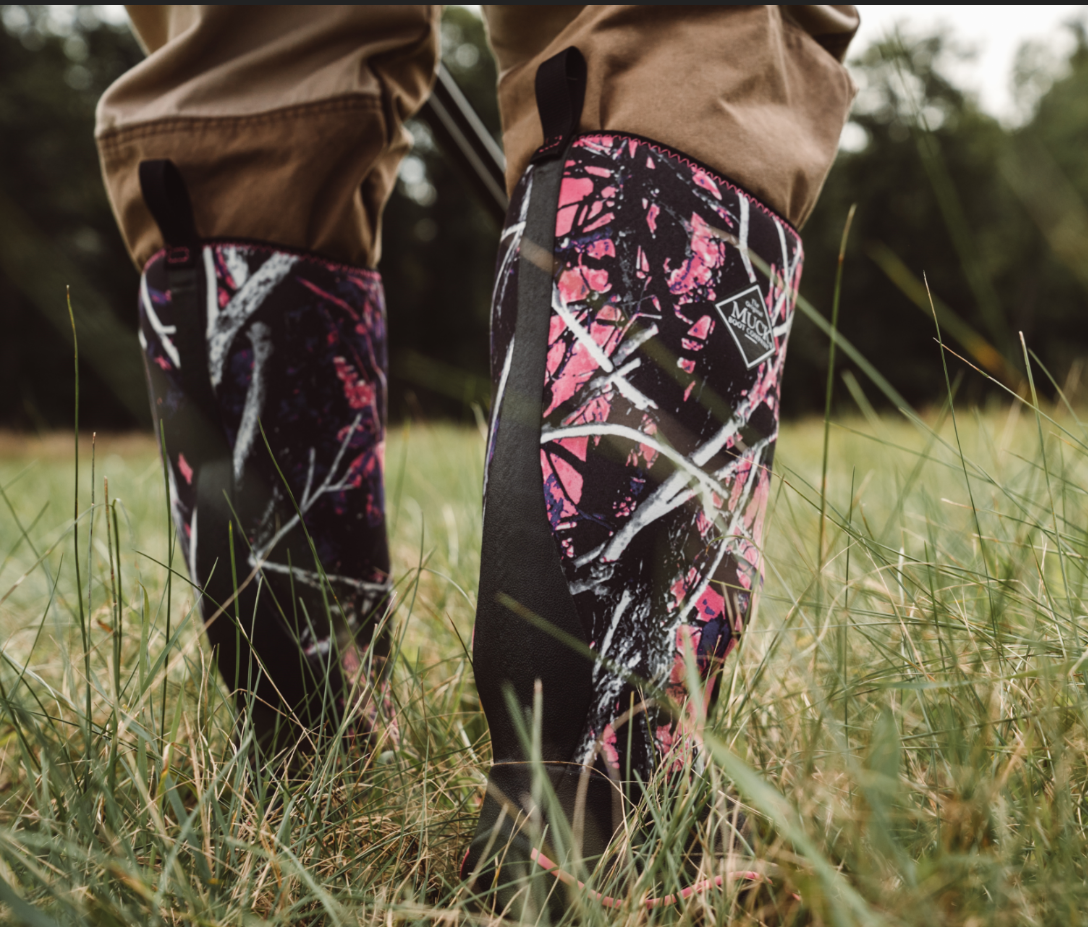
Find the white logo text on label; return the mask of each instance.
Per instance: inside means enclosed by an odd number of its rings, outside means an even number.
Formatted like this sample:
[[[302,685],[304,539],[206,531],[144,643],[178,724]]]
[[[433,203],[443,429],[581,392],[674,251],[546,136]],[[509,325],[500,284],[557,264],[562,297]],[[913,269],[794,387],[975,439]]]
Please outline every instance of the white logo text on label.
[[[769,357],[774,351],[773,328],[769,312],[760,287],[756,284],[717,303],[715,307],[729,330],[748,368],[752,367]]]

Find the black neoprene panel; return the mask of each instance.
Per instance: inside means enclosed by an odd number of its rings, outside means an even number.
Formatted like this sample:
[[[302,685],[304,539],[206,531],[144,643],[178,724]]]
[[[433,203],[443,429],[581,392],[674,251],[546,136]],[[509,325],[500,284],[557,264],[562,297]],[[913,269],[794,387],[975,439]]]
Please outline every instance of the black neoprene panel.
[[[553,282],[551,260],[554,249],[555,219],[564,154],[578,123],[584,91],[585,61],[574,47],[541,66],[537,82],[545,134],[554,143],[549,154],[536,155],[529,209],[519,257],[517,319],[508,378],[495,420],[497,428],[488,478],[474,644],[474,669],[482,706],[490,728],[495,763],[526,760],[503,691],[510,686],[520,707],[531,711],[536,680],[543,689],[542,754],[544,761],[569,762],[590,704],[592,662],[565,642],[517,614],[500,600],[503,595],[565,635],[588,645],[565,578],[548,521],[540,474],[542,403]]]

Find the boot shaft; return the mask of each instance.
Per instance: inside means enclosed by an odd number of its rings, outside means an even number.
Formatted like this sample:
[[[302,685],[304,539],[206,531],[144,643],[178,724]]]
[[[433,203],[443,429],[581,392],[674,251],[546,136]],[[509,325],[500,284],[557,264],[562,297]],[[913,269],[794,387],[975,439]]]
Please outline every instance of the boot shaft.
[[[778,428],[780,386],[802,260],[801,240],[789,223],[729,180],[656,141],[620,133],[577,134],[577,50],[572,49],[542,66],[536,84],[546,143],[515,188],[500,246],[492,308],[493,414],[486,460],[481,576],[474,641],[474,671],[491,734],[495,764],[479,829],[462,871],[489,872],[500,883],[534,872],[523,843],[553,860],[598,858],[647,783],[660,774],[688,774],[699,768],[698,736],[723,666],[752,612],[761,581],[763,519]],[[597,806],[579,811],[563,783],[573,775]],[[509,848],[501,879],[483,858],[497,846]],[[551,801],[540,804],[547,787],[527,788],[534,768],[553,784]]]
[[[351,690],[379,670],[388,649],[388,635],[375,632],[387,610],[391,588],[384,513],[383,466],[386,407],[386,334],[384,301],[379,274],[261,243],[196,239],[180,174],[169,162],[145,162],[140,169],[146,196],[170,246],[149,260],[141,279],[139,337],[144,350],[154,418],[165,455],[175,527],[222,675],[242,706],[298,734],[338,723]]]

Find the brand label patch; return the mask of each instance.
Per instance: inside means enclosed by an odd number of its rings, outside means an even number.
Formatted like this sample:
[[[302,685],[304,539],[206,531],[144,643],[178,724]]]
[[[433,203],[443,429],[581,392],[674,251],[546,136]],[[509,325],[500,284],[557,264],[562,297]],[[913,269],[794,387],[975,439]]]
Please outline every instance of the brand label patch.
[[[717,303],[715,307],[724,321],[749,369],[771,356],[774,350],[774,344],[770,314],[759,285],[754,285]]]

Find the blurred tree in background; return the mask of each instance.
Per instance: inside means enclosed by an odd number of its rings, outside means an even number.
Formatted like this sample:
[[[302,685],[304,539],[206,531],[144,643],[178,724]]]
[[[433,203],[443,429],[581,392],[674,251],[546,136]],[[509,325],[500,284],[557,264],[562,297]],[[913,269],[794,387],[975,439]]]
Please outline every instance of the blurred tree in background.
[[[1088,186],[1088,47],[1083,22],[1069,23],[1076,44],[1067,61],[1058,61],[1028,45],[1018,55],[1017,80],[1028,95],[1029,116],[1018,129],[1006,130],[945,76],[961,52],[942,36],[893,39],[872,47],[850,64],[860,88],[845,135],[853,151],[841,151],[815,212],[803,231],[806,257],[802,292],[823,312],[830,306],[843,223],[852,202],[858,205],[846,255],[839,328],[910,402],[937,401],[945,391],[926,283],[932,293],[943,336],[952,348],[1015,390],[1021,385],[1024,365],[1020,334],[1057,379],[1075,388],[1088,348]],[[827,340],[800,315],[791,340],[785,400],[788,412],[815,411],[824,403]],[[996,390],[979,376],[965,379],[965,395],[976,400]]]
[[[71,284],[74,305],[82,312],[89,300],[127,335],[115,351],[129,355],[135,344],[137,275],[114,223],[102,183],[93,135],[95,102],[111,82],[143,57],[126,26],[106,23],[95,7],[0,6],[3,28],[0,32],[0,425],[43,429],[69,426],[72,419],[73,373],[71,331],[65,301],[65,285]],[[86,362],[80,366],[83,421],[100,428],[120,428],[150,421],[145,397],[120,398]]]
[[[1024,119],[1012,130],[987,115],[948,78],[959,52],[944,36],[907,37],[869,48],[850,64],[861,89],[840,156],[804,234],[807,257],[802,292],[820,311],[828,314],[843,223],[852,202],[858,208],[847,250],[840,322],[843,332],[912,403],[937,402],[945,391],[923,275],[931,288],[943,334],[952,348],[1015,389],[1024,370],[1019,331],[1060,382],[1075,381],[1088,348],[1088,168],[1083,139],[1088,136],[1088,44],[1083,25],[1074,23],[1072,54],[1057,61],[1050,48],[1026,46],[1017,61]],[[116,230],[102,186],[92,134],[94,104],[107,85],[142,57],[126,26],[97,7],[3,6],[0,38],[0,426],[26,428],[66,427],[71,421],[72,343],[63,287],[71,283],[81,345],[81,421],[94,428],[124,428],[149,422],[134,334],[137,276]],[[420,121],[408,124],[416,141],[386,212],[382,269],[390,313],[391,409],[394,413],[471,417],[487,403],[488,303],[498,233]],[[467,8],[447,7],[442,26],[443,59],[493,134],[499,135],[494,66],[479,18]],[[799,314],[791,344],[784,405],[788,415],[823,409],[827,340]],[[836,394],[838,401],[880,404],[875,390],[845,364]],[[978,401],[994,389],[973,375],[960,393]]]

